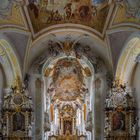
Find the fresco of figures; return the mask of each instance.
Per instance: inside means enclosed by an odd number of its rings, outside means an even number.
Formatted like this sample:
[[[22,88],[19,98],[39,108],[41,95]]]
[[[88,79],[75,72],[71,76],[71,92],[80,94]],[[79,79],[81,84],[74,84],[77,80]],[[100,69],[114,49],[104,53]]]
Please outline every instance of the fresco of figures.
[[[33,27],[35,32],[37,32],[46,27],[57,24],[70,23],[82,24],[88,26],[89,26],[101,32],[102,32],[104,24],[104,22],[107,17],[107,15],[109,8],[107,1],[103,0],[41,0],[38,2],[37,2],[34,0],[29,0],[28,11],[29,11],[29,15],[31,19]]]

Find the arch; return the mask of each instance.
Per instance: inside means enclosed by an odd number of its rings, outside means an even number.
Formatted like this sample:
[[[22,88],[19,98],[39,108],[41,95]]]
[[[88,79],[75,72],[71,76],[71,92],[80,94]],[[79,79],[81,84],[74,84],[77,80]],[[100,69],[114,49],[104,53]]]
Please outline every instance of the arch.
[[[84,59],[86,64],[88,62],[88,66],[93,68],[92,74],[94,75],[93,78],[90,83],[93,86],[89,86],[93,96],[90,100],[92,105],[91,107],[92,109],[93,114],[92,119],[93,117],[93,122],[91,123],[91,121],[87,122],[94,125],[91,126],[93,126],[92,131],[93,133],[91,134],[93,139],[102,139],[103,137],[104,136],[99,133],[100,131],[103,135],[103,129],[101,129],[101,126],[103,126],[103,116],[104,115],[100,116],[101,112],[103,115],[103,111],[104,106],[103,102],[104,102],[105,95],[103,94],[106,89],[106,76],[107,70],[111,69],[109,64],[108,64],[107,55],[104,56],[100,54],[97,53],[99,53],[98,49],[103,51],[105,49],[106,51],[107,47],[105,44],[105,41],[102,40],[96,36],[92,35],[90,35],[90,33],[83,31],[69,31],[64,33],[63,29],[60,33],[60,31],[56,31],[54,32],[55,34],[52,33],[43,35],[38,38],[32,42],[32,44],[30,47],[30,56],[31,62],[29,62],[29,66],[28,67],[30,68],[29,72],[34,79],[40,78],[42,82],[42,91],[39,92],[43,94],[34,94],[35,92],[32,86],[32,92],[31,94],[34,96],[35,102],[35,108],[41,112],[40,114],[40,118],[39,119],[39,114],[35,114],[39,120],[36,122],[40,122],[40,124],[35,123],[35,128],[38,128],[40,125],[41,131],[42,129],[41,133],[44,133],[43,129],[41,125],[42,124],[44,124],[43,118],[45,117],[44,112],[44,107],[46,110],[46,105],[45,105],[47,102],[47,108],[50,108],[50,105],[48,105],[50,101],[46,100],[45,99],[45,95],[47,91],[46,87],[45,85],[49,84],[45,81],[45,77],[44,75],[46,68],[50,63],[50,60],[51,64],[56,62],[56,60],[66,57],[66,55],[61,54],[61,53],[57,56],[54,55],[51,60],[50,56],[51,54],[47,53],[48,47],[52,48],[53,46],[49,45],[49,43],[47,43],[50,38],[54,38],[53,39],[54,44],[56,41],[61,47],[60,43],[64,44],[67,39],[65,37],[70,34],[72,33],[77,36],[71,39],[73,40],[67,40],[69,41],[74,45],[71,45],[76,47],[74,48],[78,48],[77,44],[75,43],[79,41],[79,47],[84,49],[86,45],[82,43],[83,38],[90,41],[88,42],[92,41],[89,46],[91,49],[92,53],[92,58],[90,58],[90,54],[87,54],[87,56],[83,54],[86,58]],[[75,59],[75,56],[72,50],[72,54],[68,56],[70,57],[74,57]],[[100,62],[100,67],[99,65],[100,70],[96,70],[98,69],[96,65],[97,63],[97,66]],[[101,108],[101,110],[95,110],[96,106]],[[98,57],[99,62],[95,62]],[[95,45],[94,42],[99,42]],[[32,81],[32,85],[34,84],[34,81]],[[105,62],[104,64],[104,60],[107,60]],[[38,135],[41,137],[41,134]],[[42,48],[42,52],[40,51]],[[59,37],[58,35],[59,32]]]
[[[80,63],[79,64],[80,66],[84,65],[82,66],[87,67],[90,69],[91,73],[90,80],[88,76],[88,79],[85,78],[84,80],[87,81],[84,83],[88,82],[87,85],[86,85],[89,91],[89,99],[88,97],[89,104],[88,108],[89,110],[84,113],[86,113],[86,117],[88,115],[87,112],[90,113],[88,112],[90,109],[90,111],[94,112],[91,114],[93,115],[92,118],[92,122],[90,119],[90,123],[92,123],[93,127],[94,125],[92,132],[92,133],[87,132],[89,133],[89,137],[91,137],[91,139],[96,139],[94,138],[95,136],[95,120],[94,118],[96,117],[93,117],[95,113],[95,106],[94,108],[95,100],[95,88],[93,84],[95,79],[95,70],[93,66],[89,60],[88,61],[86,57],[85,60],[81,60],[83,62],[79,62],[81,61],[76,59],[76,57],[72,56],[66,57],[68,56],[60,56],[55,59],[54,58],[52,59],[47,59],[47,60],[44,64],[42,68],[42,74],[45,85],[49,85],[50,87],[50,83],[47,83],[47,80],[44,75],[46,70],[49,66],[51,67],[53,65],[57,65],[56,63],[60,61],[62,61],[67,58],[74,60],[75,60]],[[50,102],[49,100],[49,105],[47,105],[47,109],[45,104],[44,103],[44,108],[45,110],[43,111],[49,110],[50,106],[51,108]],[[44,101],[46,98],[46,92],[47,94],[46,86],[44,86]],[[84,130],[80,130],[80,128],[78,128],[79,133]],[[85,124],[82,125],[80,124],[82,128],[83,129]],[[49,80],[51,79],[49,78],[48,78]],[[46,103],[46,101],[43,102]],[[63,100],[62,103],[63,105]],[[87,109],[87,106],[86,107]]]
[[[27,71],[29,70],[32,64],[42,52],[44,52],[48,45],[48,42],[52,37],[54,42],[58,42],[58,40],[62,40],[61,41],[65,40],[66,37],[69,36],[72,38],[70,39],[75,41],[75,43],[80,42],[82,42],[82,40],[85,40],[84,44],[85,43],[90,42],[89,46],[92,46],[92,49],[94,49],[94,52],[99,55],[103,59],[105,63],[108,67],[110,69],[112,69],[112,64],[108,56],[108,49],[105,40],[103,40],[98,36],[96,34],[92,33],[91,32],[87,30],[83,30],[78,28],[78,29],[67,27],[65,30],[61,28],[59,29],[54,29],[50,30],[43,34],[34,39],[30,46],[28,50],[28,55],[29,53],[32,55],[28,56]]]
[[[21,72],[20,66],[15,53],[14,52],[11,45],[9,44],[8,39],[4,36],[1,35],[0,38],[0,62],[5,72],[6,80],[7,87],[8,86],[12,86],[11,85],[15,79],[18,74],[21,78],[22,77]]]
[[[140,52],[140,33],[137,32],[137,33],[132,34],[128,39],[125,44],[124,47],[124,48],[121,54],[118,62],[115,76],[124,82],[129,82],[127,83],[131,84],[131,79],[133,72],[134,69],[136,64],[136,58]]]

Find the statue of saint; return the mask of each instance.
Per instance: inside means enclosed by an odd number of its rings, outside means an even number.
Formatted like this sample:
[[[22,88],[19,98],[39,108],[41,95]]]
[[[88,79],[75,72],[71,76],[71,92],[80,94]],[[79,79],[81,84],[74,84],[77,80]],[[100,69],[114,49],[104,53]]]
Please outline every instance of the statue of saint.
[[[3,136],[7,136],[7,128],[5,124],[3,127]]]
[[[28,126],[28,136],[31,137],[32,137],[32,125],[30,123]]]
[[[136,124],[134,122],[132,126],[132,131],[131,132],[134,137],[136,134]]]

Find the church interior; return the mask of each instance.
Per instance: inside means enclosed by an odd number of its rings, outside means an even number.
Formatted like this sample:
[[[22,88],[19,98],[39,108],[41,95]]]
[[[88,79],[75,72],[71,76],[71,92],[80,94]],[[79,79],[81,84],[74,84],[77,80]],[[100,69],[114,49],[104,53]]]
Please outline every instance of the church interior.
[[[140,0],[0,0],[0,140],[140,140],[140,47]]]

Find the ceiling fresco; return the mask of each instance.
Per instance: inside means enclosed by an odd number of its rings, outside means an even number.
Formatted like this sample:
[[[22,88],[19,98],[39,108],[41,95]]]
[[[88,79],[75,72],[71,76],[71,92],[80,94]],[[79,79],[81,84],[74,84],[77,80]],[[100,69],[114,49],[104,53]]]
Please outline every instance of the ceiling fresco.
[[[23,32],[26,31],[30,34],[31,33],[32,38],[29,38],[29,41],[33,40],[33,43],[41,34],[46,32],[39,32],[47,28],[46,33],[53,32],[52,26],[53,25],[62,25],[61,28],[66,23],[74,23],[74,25],[77,24],[72,30],[74,30],[72,34],[73,39],[77,39],[75,34],[82,34],[83,32],[82,28],[84,28],[84,34],[88,32],[88,33],[92,33],[98,36],[103,42],[106,34],[113,43],[110,43],[112,48],[107,47],[101,48],[96,45],[96,47],[94,47],[94,43],[98,42],[96,41],[89,42],[89,40],[83,40],[81,44],[76,43],[76,47],[74,47],[76,57],[80,58],[83,53],[88,56],[88,58],[95,68],[95,71],[99,70],[99,65],[98,61],[94,61],[100,59],[92,59],[94,51],[91,51],[88,46],[93,47],[102,55],[108,60],[108,55],[111,53],[113,54],[113,65],[116,65],[117,59],[116,57],[120,56],[119,48],[121,48],[121,42],[123,34],[119,35],[116,32],[112,40],[108,34],[112,30],[119,26],[126,27],[134,26],[134,30],[140,28],[140,0],[0,0],[0,29],[6,29],[6,38],[7,36],[11,42],[11,37],[15,39],[15,38],[19,38],[12,33],[9,29],[17,28],[22,30],[16,30],[20,36],[19,43],[20,41],[24,42],[23,39],[25,38]],[[51,55],[52,52],[54,57],[59,53],[60,48],[57,43],[50,45],[51,49],[48,50]],[[37,58],[38,53],[42,51],[40,46],[37,51],[33,48],[33,55],[29,55],[28,62],[31,56],[32,61],[33,60],[35,53]],[[64,29],[63,31],[58,33],[56,31],[52,36],[59,36],[58,38],[62,41],[60,36],[68,34]],[[18,52],[21,57],[22,58],[30,53],[25,51],[23,52],[28,54],[23,54],[20,48],[21,45],[18,46],[16,42],[13,42],[14,45],[20,47]],[[119,47],[115,47],[114,42],[117,37],[119,40],[117,44]],[[66,47],[62,49],[69,54],[69,51],[66,45]],[[28,50],[29,45],[26,43],[24,50]],[[49,54],[42,56],[48,58]],[[93,31],[94,28],[99,33]],[[45,44],[41,46],[46,46],[49,44]],[[82,45],[87,43],[88,41],[88,45]],[[94,36],[90,39],[93,40]],[[41,67],[39,62],[38,66]],[[6,27],[8,27],[8,32],[6,28]],[[75,31],[75,27],[78,29]],[[110,49],[112,52],[108,52]],[[117,51],[117,55],[114,55]],[[79,26],[81,25],[86,25],[85,26]],[[11,33],[9,36],[9,31]],[[79,33],[76,31],[79,30]],[[52,29],[51,31],[48,29]],[[80,46],[84,46],[83,48]]]
[[[84,25],[88,27],[91,27],[91,29],[95,29],[99,33],[104,34],[108,24],[110,27],[107,28],[112,28],[112,25],[117,25],[123,23],[134,23],[139,24],[140,22],[140,1],[138,0],[119,0],[115,1],[111,0],[9,0],[0,0],[1,5],[0,6],[0,26],[6,25],[22,27],[27,29],[28,27],[28,30],[32,29],[33,37],[37,33],[53,25],[61,25],[67,23],[73,23],[79,25]],[[110,18],[112,20],[107,20]]]
[[[114,21],[112,21],[113,25],[119,25],[117,24],[126,23],[134,23],[139,24],[140,22],[140,1],[138,0],[119,0],[115,1],[111,0],[9,0],[0,0],[0,26],[3,25],[15,25],[19,27],[23,27],[28,26],[24,24],[28,24],[32,30],[34,34],[35,34],[52,25],[60,25],[66,23],[71,23],[83,25],[90,27],[101,33],[105,30],[107,25],[109,25],[109,24],[110,20],[106,20],[110,18]],[[115,6],[115,8],[114,9],[111,7]],[[112,24],[110,24],[111,27],[112,25]]]
[[[12,13],[12,8],[15,1],[16,0],[10,0],[12,1],[6,0],[0,0],[0,5],[1,3],[0,8],[0,15],[1,17],[5,17],[11,15]]]
[[[139,9],[140,5],[140,1],[138,0],[128,0],[124,1],[121,3],[120,4],[117,8],[117,11],[113,22],[114,26],[115,24],[126,23],[134,23],[139,25],[140,23],[140,7]]]
[[[24,23],[20,8],[20,7],[22,4],[22,0],[17,0],[19,1],[15,0],[9,0],[11,1],[7,0],[0,0],[0,25],[5,25],[5,24],[9,25],[13,25],[24,26]]]
[[[71,77],[74,77],[71,79],[73,79],[77,80],[74,82],[78,81],[82,81],[80,83],[83,81],[82,68],[79,62],[75,59],[71,58],[72,59],[68,58],[64,58],[66,59],[59,60],[55,66],[53,76],[53,80],[54,82],[61,81],[61,80],[67,78],[65,79],[69,78],[68,79]]]
[[[91,27],[100,32],[102,32],[107,16],[109,10],[109,6],[107,2],[104,0],[41,0],[37,2],[36,0],[29,0],[28,9],[30,19],[35,33],[38,32],[43,29],[52,25],[67,23],[73,23],[85,25]]]
[[[87,90],[86,88],[83,80],[84,78],[83,72],[81,64],[78,62],[76,58],[64,58],[59,60],[58,60],[56,64],[54,66],[52,70],[53,72],[52,76],[51,76],[53,80],[48,89],[48,92],[53,99],[53,100],[57,100],[58,99],[62,101],[73,101],[77,99],[84,100],[84,96],[86,96]]]
[[[43,58],[43,59],[38,58],[37,60],[41,60],[41,67],[43,64],[43,71],[42,71],[47,81],[48,78],[49,82],[47,85],[47,92],[50,98],[51,102],[55,102],[59,100],[59,101],[64,102],[69,101],[73,102],[77,100],[77,99],[81,102],[83,102],[87,96],[88,92],[87,81],[92,78],[93,74],[93,66],[92,68],[90,64],[89,66],[89,61],[84,57],[84,53],[82,47],[80,51],[82,55],[77,56],[78,54],[77,52],[79,49],[78,45],[74,46],[73,42],[66,41],[61,44],[61,46],[57,41],[57,45],[56,46],[56,42],[51,42],[52,45],[48,47],[49,56],[47,53],[47,55],[48,59],[46,61],[46,53]],[[35,71],[37,65],[34,62],[33,66],[36,66],[33,68]],[[85,54],[89,52],[90,48],[87,50],[85,50]],[[51,46],[55,44],[55,48]]]

